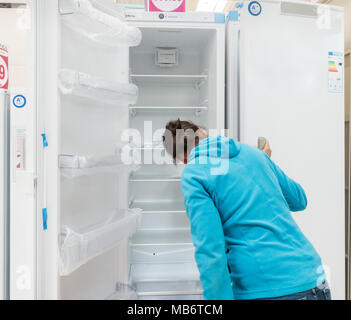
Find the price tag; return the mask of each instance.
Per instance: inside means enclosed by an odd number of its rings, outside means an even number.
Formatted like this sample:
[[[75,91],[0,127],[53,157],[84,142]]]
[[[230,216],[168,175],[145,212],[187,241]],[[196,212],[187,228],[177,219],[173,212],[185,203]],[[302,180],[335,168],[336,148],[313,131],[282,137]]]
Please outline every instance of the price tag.
[[[186,10],[186,0],[166,0],[168,1],[162,0],[148,0],[148,11],[157,12],[185,12]]]

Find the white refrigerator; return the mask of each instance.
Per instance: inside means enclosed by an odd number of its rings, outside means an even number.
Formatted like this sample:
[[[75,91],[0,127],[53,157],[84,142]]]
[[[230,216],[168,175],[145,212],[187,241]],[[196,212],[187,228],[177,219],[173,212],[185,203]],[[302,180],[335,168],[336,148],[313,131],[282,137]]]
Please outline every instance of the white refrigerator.
[[[10,128],[9,99],[9,95],[7,91],[0,89],[0,194],[1,198],[0,203],[0,300],[8,298],[9,292],[9,233],[10,205],[9,168],[9,160],[10,137],[9,133]]]
[[[23,244],[11,250],[11,254],[26,267],[26,258],[35,257],[34,267],[22,269],[26,274],[19,272],[17,266],[11,272],[11,298],[62,299],[202,299],[202,290],[193,254],[194,250],[180,188],[181,165],[174,165],[166,155],[161,143],[161,135],[167,122],[178,118],[191,120],[205,127],[223,130],[225,126],[225,16],[221,14],[159,14],[125,11],[112,0],[40,0],[27,2],[34,22],[32,27],[35,70],[32,85],[35,92],[37,118],[36,145],[37,172],[32,182],[30,195],[36,202],[33,218],[35,225],[35,238],[16,233],[11,237]],[[29,285],[18,288],[18,283],[29,279]],[[20,217],[11,222],[14,227],[21,223]]]
[[[344,200],[345,196],[344,155],[344,19],[343,8],[296,1],[245,1],[238,4],[236,10],[229,13],[227,26],[226,97],[226,120],[231,136],[251,145],[256,145],[258,136],[264,136],[269,140],[273,151],[272,159],[292,178],[301,183],[307,194],[308,206],[304,212],[294,214],[297,223],[321,256],[329,281],[334,299],[343,299],[345,295],[345,213]]]
[[[10,193],[9,168],[10,160],[9,156],[10,140],[10,111],[9,102],[10,98],[8,90],[9,77],[8,62],[8,48],[4,44],[0,42],[0,300],[8,298],[9,292],[9,233]]]

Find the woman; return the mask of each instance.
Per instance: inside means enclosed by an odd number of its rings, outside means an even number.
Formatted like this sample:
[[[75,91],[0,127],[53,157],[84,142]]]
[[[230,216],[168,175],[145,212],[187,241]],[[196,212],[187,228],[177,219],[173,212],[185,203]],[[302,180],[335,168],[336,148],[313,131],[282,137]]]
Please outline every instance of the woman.
[[[265,147],[265,152],[225,137],[208,137],[205,131],[193,123],[179,120],[167,123],[163,139],[166,150],[173,156],[174,160],[187,164],[182,175],[182,188],[186,210],[190,220],[192,237],[195,247],[195,256],[204,292],[204,299],[271,299],[294,300],[330,300],[331,296],[326,280],[326,276],[319,256],[311,244],[305,237],[291,216],[291,211],[303,211],[307,205],[306,196],[301,186],[286,176],[282,170],[266,155],[270,153],[269,143]]]

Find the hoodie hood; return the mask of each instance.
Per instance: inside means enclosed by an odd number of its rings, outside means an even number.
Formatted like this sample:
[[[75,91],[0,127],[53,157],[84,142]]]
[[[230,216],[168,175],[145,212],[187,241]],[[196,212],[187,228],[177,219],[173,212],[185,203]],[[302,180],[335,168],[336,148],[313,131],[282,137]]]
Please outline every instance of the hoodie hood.
[[[221,136],[214,136],[199,141],[199,145],[191,151],[190,155],[189,162],[194,162],[197,158],[206,157],[212,157],[217,158],[228,159],[233,158],[239,154],[240,150],[240,143],[234,141],[233,139]]]

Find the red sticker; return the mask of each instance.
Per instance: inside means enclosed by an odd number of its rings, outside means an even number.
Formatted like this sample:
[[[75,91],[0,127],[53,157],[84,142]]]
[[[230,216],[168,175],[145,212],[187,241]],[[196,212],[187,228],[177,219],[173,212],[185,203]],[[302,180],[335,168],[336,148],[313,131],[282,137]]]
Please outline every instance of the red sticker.
[[[9,81],[9,77],[8,58],[8,52],[6,47],[0,44],[0,91],[3,90],[8,90]]]

